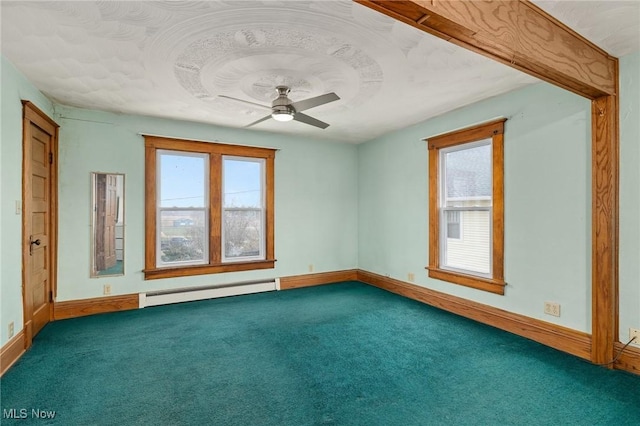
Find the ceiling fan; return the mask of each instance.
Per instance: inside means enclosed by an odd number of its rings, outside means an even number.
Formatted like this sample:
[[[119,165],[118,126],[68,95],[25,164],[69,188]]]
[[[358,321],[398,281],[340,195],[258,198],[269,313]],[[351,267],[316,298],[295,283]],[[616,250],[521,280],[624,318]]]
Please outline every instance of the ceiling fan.
[[[224,95],[217,95],[220,97],[237,101],[271,110],[272,113],[244,127],[249,127],[271,118],[283,122],[294,120],[323,129],[328,128],[328,124],[312,117],[301,112],[305,110],[331,102],[341,99],[333,92],[295,102],[292,102],[288,97],[291,88],[282,85],[275,88],[279,96],[273,100],[271,107],[264,105],[235,98]]]

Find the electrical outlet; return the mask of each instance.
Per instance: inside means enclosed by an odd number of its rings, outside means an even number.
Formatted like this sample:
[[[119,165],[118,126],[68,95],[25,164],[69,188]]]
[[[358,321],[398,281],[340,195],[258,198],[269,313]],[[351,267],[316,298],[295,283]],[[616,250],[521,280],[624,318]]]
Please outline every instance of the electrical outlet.
[[[111,293],[111,285],[109,284],[105,284],[103,288],[103,294],[106,295],[110,295]]]
[[[14,333],[14,322],[10,322],[8,326],[8,338],[9,338],[13,337]]]
[[[640,329],[629,328],[629,339],[631,339],[635,337],[635,340],[630,344],[640,346]]]
[[[408,281],[410,282],[414,282],[415,280],[415,274],[413,273],[408,273]]]
[[[559,303],[551,302],[544,302],[544,313],[550,315],[558,317],[560,317],[560,305]]]
[[[314,266],[313,264],[309,264],[308,267],[308,272],[313,272],[314,270]]]

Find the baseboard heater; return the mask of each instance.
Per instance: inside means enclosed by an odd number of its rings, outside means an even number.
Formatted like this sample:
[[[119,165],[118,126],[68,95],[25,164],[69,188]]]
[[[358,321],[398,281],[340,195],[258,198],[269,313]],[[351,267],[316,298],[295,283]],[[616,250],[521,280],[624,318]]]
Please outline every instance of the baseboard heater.
[[[266,281],[253,281],[232,283],[223,285],[204,287],[194,287],[157,291],[139,294],[139,308],[176,303],[209,299],[223,297],[255,293],[279,290],[280,287],[278,278]]]

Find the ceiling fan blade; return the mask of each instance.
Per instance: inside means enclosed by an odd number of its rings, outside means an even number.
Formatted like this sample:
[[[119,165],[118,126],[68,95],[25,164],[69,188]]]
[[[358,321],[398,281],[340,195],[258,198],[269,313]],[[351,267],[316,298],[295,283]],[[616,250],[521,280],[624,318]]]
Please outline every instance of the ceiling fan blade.
[[[339,96],[332,92],[333,93],[329,93],[315,97],[302,100],[301,101],[293,102],[290,106],[294,108],[296,112],[302,111],[334,101],[339,100]]]
[[[294,120],[307,124],[323,129],[325,129],[330,125],[326,123],[314,118],[300,112],[296,112],[294,116]]]
[[[219,97],[247,104],[263,108],[270,110],[272,109],[271,106],[268,106],[248,101],[224,95],[218,95],[218,97]]]
[[[264,117],[245,126],[243,127],[249,127],[264,121],[265,121],[273,116],[270,115],[268,115]]]

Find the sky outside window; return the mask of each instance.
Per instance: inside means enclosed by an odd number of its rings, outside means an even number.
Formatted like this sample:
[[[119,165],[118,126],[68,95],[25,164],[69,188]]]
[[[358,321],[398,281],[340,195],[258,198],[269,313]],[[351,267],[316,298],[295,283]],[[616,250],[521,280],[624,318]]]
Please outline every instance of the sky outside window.
[[[262,208],[262,192],[261,188],[262,182],[262,168],[263,162],[259,161],[231,159],[224,159],[224,208],[237,207],[241,207]]]
[[[188,153],[172,154],[168,153],[162,153],[160,157],[160,207],[194,207],[201,208],[205,207],[205,190],[206,166],[209,156],[201,154],[191,155]]]

